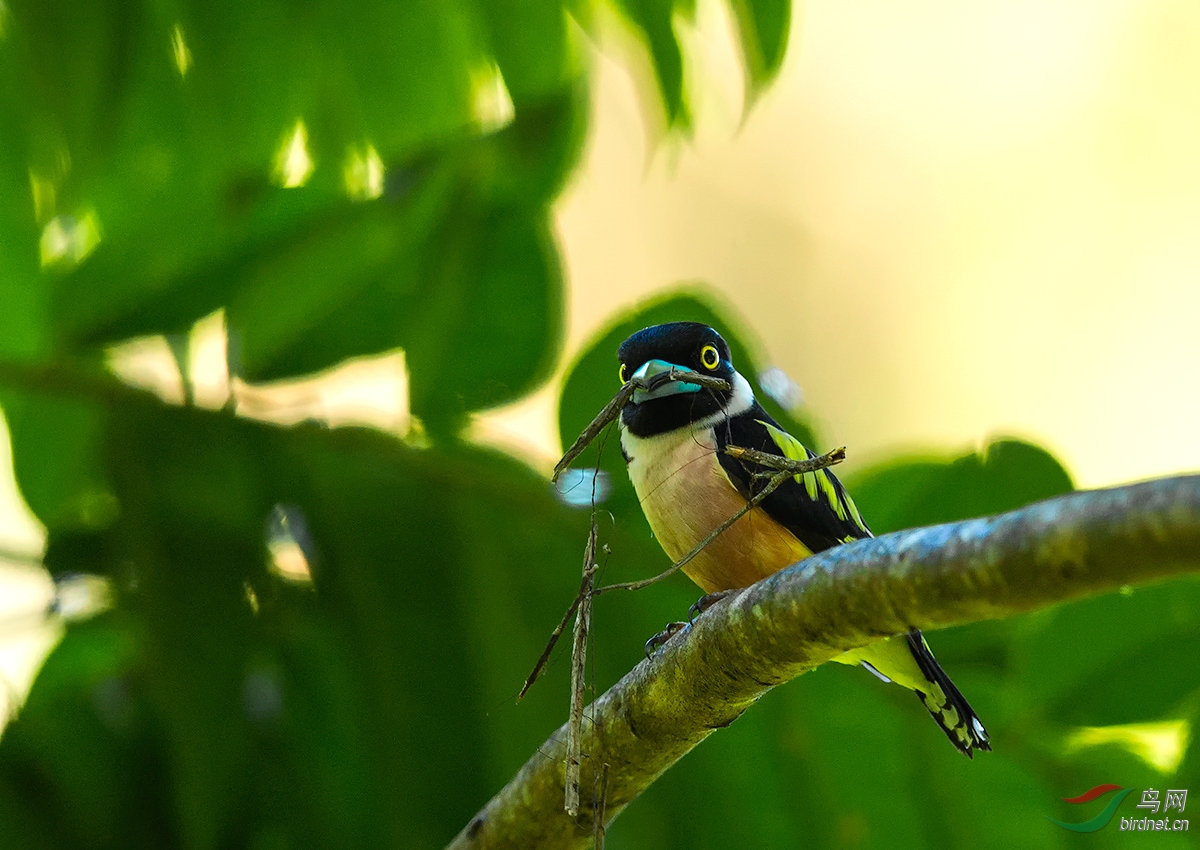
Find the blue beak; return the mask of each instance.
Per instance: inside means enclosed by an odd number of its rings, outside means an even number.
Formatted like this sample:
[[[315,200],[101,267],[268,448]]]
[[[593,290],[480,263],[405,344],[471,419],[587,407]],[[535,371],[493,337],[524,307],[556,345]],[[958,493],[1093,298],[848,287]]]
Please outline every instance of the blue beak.
[[[682,381],[668,381],[651,391],[639,389],[634,391],[631,400],[633,404],[640,404],[646,401],[678,394],[699,392],[702,388],[700,385]],[[657,375],[672,371],[683,372],[692,370],[658,359],[646,362],[634,373],[633,378],[647,380]]]

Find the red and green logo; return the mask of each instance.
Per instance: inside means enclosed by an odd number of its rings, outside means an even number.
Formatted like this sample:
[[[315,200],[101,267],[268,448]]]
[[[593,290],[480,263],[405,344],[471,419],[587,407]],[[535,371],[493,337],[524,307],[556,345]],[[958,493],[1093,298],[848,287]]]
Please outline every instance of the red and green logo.
[[[1113,791],[1117,792],[1096,816],[1086,821],[1077,823],[1070,823],[1057,820],[1048,817],[1052,822],[1066,829],[1080,833],[1095,832],[1107,825],[1112,820],[1120,803],[1135,789],[1127,788],[1114,784],[1103,784],[1095,787],[1076,797],[1068,798],[1063,798],[1064,802],[1075,804],[1081,804],[1088,803]]]

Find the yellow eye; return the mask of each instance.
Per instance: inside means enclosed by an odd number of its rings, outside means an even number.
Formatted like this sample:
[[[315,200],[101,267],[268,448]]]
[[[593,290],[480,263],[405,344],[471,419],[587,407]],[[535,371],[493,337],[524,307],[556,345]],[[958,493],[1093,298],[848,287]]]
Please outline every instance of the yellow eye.
[[[627,382],[626,373],[626,365],[622,362],[619,367],[619,378],[622,385]]]
[[[701,364],[708,370],[715,370],[719,364],[720,359],[718,351],[716,347],[712,345],[707,345],[702,348],[700,355]]]

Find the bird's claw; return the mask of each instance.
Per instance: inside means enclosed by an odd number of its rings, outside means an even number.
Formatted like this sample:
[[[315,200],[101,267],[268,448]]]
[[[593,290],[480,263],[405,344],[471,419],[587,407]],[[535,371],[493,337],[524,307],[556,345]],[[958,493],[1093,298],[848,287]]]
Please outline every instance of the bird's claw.
[[[670,640],[678,634],[690,629],[697,617],[732,591],[728,590],[705,595],[699,599],[690,607],[687,622],[674,622],[668,623],[664,630],[655,635],[646,642],[645,647],[646,657],[650,658]]]
[[[651,657],[674,636],[690,628],[690,622],[672,622],[667,624],[664,630],[656,634],[645,643],[645,650],[647,659]]]
[[[694,623],[695,619],[719,601],[729,595],[732,591],[727,590],[714,593],[710,593],[701,597],[690,607],[688,615],[688,624]]]

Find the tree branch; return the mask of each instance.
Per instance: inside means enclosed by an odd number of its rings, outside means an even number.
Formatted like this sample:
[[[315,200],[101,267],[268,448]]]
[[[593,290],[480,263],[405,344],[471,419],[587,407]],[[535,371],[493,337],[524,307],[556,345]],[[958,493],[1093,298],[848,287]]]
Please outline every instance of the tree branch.
[[[770,688],[879,637],[1016,615],[1059,603],[1173,575],[1200,572],[1200,474],[1063,496],[995,517],[893,533],[827,550],[728,597],[700,616],[690,634],[671,640],[662,652],[640,664],[592,705],[586,743],[595,771],[583,770],[582,800],[596,797],[589,784],[608,765],[604,815],[609,821],[668,768],[714,730],[728,725]],[[592,814],[585,805],[578,818],[569,818],[562,808],[566,727],[560,728],[449,845],[451,850],[584,848],[593,838]]]

